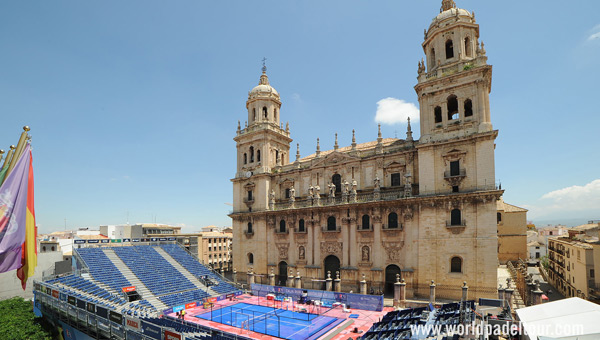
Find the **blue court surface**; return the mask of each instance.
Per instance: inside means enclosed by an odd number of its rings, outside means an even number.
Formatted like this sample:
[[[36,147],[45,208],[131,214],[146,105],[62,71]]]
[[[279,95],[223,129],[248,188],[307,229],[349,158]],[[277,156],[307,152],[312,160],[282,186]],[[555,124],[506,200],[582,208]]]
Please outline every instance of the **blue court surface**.
[[[237,304],[210,311],[202,314],[196,315],[196,317],[237,327],[268,335],[282,338],[299,340],[304,339],[316,339],[343,321],[342,319],[315,314],[297,312],[281,309],[244,303],[237,303]]]

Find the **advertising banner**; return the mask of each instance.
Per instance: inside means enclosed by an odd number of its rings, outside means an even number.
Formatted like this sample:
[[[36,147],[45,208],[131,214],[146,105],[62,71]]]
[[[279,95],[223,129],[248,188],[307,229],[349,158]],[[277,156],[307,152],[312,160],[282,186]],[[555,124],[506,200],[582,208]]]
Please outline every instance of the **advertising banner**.
[[[179,305],[181,306],[177,306],[173,307],[173,312],[175,313],[180,311],[184,309],[185,309],[185,305]]]
[[[375,311],[379,311],[383,310],[383,296],[379,295],[368,295],[345,293],[326,291],[273,286],[257,284],[252,284],[252,294],[260,296],[265,296],[270,293],[281,294],[298,300],[303,291],[307,290],[308,299],[313,300],[320,300],[328,304],[335,302],[345,303],[352,308]]]
[[[105,319],[108,319],[108,310],[105,308],[98,306],[96,306],[96,315],[97,315]]]
[[[129,238],[125,238],[121,240],[124,242],[131,242],[131,239]]]
[[[139,238],[136,238],[132,239],[132,242],[140,242],[140,239]]]
[[[193,303],[189,303],[185,304],[185,309],[189,309],[194,308],[197,306],[196,302],[191,302]]]
[[[76,300],[77,300],[76,298],[72,296],[68,296],[68,300],[67,300],[69,304],[74,305],[76,305]]]
[[[74,240],[74,243],[77,244],[82,244],[86,243],[86,240],[78,239]]]
[[[167,238],[162,237],[158,239],[160,240],[158,241],[167,241]]]
[[[140,320],[136,318],[126,317],[125,318],[125,325],[127,329],[133,329],[131,330],[141,331],[141,327]]]
[[[130,286],[128,287],[123,287],[122,290],[124,292],[131,292],[136,290],[136,286]]]
[[[159,239],[155,238],[150,238],[151,243],[152,242],[155,242]]]
[[[126,332],[126,336],[127,340],[144,340],[143,335],[140,334],[136,332],[131,330],[127,330]]]
[[[76,305],[77,307],[81,309],[86,309],[86,301],[78,299],[77,298]]]
[[[99,243],[99,240],[97,239],[91,239],[86,241],[88,242],[86,243],[94,244]]]
[[[108,239],[101,239],[100,242],[103,243],[110,243],[110,240]]]
[[[123,321],[123,318],[121,314],[111,310],[109,312],[109,320],[116,323],[120,325],[122,325]]]
[[[176,241],[176,238],[174,237],[170,237],[169,236],[168,241]]]
[[[52,290],[52,296],[57,299],[59,299],[59,291],[55,290]]]
[[[173,332],[171,331],[165,330],[164,333],[164,340],[181,340],[181,335],[178,333]]]
[[[157,340],[161,340],[162,333],[160,327],[154,325],[144,321],[141,321],[142,333],[146,336]]]
[[[94,315],[96,311],[95,308],[96,307],[95,304],[88,302],[87,305],[87,311],[91,313],[94,313]]]

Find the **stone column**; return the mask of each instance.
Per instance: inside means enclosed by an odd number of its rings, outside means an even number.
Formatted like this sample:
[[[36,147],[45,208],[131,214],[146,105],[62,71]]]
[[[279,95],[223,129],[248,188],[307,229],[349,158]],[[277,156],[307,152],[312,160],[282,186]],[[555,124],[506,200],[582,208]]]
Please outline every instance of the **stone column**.
[[[505,299],[504,294],[505,290],[502,285],[499,285],[498,292],[498,299],[504,301]],[[503,305],[504,307],[504,302]]]
[[[360,294],[366,295],[367,293],[367,283],[365,278],[365,274],[362,274],[362,280],[360,282]]]
[[[250,268],[247,275],[248,275],[248,285],[250,285],[254,284],[254,274],[252,270],[252,268]]]
[[[394,292],[393,305],[394,307],[398,307],[399,306],[400,294],[400,275],[398,274],[396,274],[396,281],[394,284]]]
[[[300,289],[301,287],[302,289],[301,277],[299,271],[297,271],[297,275],[295,279],[295,287]]]
[[[506,288],[505,291],[504,297],[507,305],[513,310],[512,295],[513,297],[514,289],[510,288]]]
[[[341,292],[341,284],[340,275],[339,271],[336,271],[336,279],[334,281],[334,291],[339,292]]]
[[[541,304],[542,302],[542,297],[543,291],[540,290],[539,283],[536,282],[532,293],[533,297],[533,304],[536,305]]]
[[[274,270],[275,269],[271,268],[271,271],[269,275],[268,274],[269,281],[269,285],[274,286],[275,286],[275,277]]]
[[[326,291],[332,291],[332,282],[331,273],[329,270],[327,273],[327,277],[325,281],[326,281]]]
[[[431,304],[435,304],[435,290],[436,286],[433,279],[432,281],[431,279],[430,290],[430,297],[429,301]]]
[[[399,304],[400,302],[400,307],[405,308],[406,306],[406,283],[404,279],[401,279],[400,284],[400,297],[399,297],[400,299]]]
[[[233,270],[233,281],[236,285],[237,283],[237,272],[235,268]]]
[[[290,269],[289,274],[287,281],[286,287],[293,287],[294,285],[294,278],[293,271],[294,270]]]
[[[530,306],[534,304],[533,292],[535,289],[535,284],[534,282],[530,280],[531,281],[527,282],[527,305]]]
[[[462,294],[461,301],[464,302],[468,300],[468,292],[469,286],[468,288],[467,283],[465,280],[463,283],[462,290]]]

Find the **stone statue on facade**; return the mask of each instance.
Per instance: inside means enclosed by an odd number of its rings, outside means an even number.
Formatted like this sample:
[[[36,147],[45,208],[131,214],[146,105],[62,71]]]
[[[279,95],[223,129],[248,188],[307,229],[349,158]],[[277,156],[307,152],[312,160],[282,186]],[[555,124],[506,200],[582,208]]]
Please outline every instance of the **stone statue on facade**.
[[[275,200],[275,193],[272,189],[269,195],[269,205],[271,210],[275,209],[274,208]]]
[[[357,183],[355,179],[353,179],[352,182],[352,189],[350,193],[350,201],[352,202],[356,202],[357,200]]]
[[[374,190],[376,191],[380,191],[380,180],[378,176],[376,176],[374,180]]]
[[[313,196],[315,200],[315,202],[313,202],[317,205],[320,205],[320,186],[318,185],[317,184],[314,188],[314,192]]]
[[[329,197],[335,197],[336,184],[332,183],[328,185],[329,191]]]
[[[289,197],[290,195],[289,200],[290,202],[294,202],[295,200],[295,188],[292,186],[289,190]]]
[[[300,246],[299,249],[299,258],[300,260],[304,260],[305,258],[305,248],[302,246]]]
[[[407,172],[405,175],[405,179],[404,194],[405,197],[411,197],[412,195],[412,191],[411,174]]]
[[[364,262],[368,262],[370,258],[370,251],[368,246],[363,246],[362,251],[362,261]]]
[[[343,194],[348,194],[349,192],[349,184],[347,180],[345,180],[343,184]]]

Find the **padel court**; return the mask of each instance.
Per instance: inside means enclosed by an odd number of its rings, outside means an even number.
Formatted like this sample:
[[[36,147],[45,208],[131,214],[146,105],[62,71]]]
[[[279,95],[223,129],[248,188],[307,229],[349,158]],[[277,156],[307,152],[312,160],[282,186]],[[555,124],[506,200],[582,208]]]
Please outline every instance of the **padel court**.
[[[281,338],[300,340],[301,339],[316,339],[345,320],[312,313],[302,312],[244,303],[238,303],[236,304],[227,306],[196,315],[195,317],[236,327]]]

